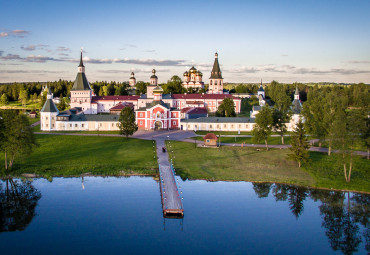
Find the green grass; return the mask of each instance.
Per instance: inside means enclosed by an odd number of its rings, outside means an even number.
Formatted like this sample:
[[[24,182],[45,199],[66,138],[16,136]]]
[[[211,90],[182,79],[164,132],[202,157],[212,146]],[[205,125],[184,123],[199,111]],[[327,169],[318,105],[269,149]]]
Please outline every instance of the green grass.
[[[320,187],[339,189],[362,191],[370,192],[370,173],[369,160],[363,157],[359,156],[354,156],[353,163],[353,168],[351,176],[351,180],[348,184],[345,180],[344,175],[343,165],[341,162],[341,156],[335,153],[329,156],[325,153],[315,152],[310,152],[310,162],[303,165],[303,168],[307,170],[317,181],[317,186]]]
[[[35,117],[37,118],[28,118],[30,123],[31,124],[35,123],[39,121],[40,121],[40,117]]]
[[[17,101],[10,101],[8,105],[4,105],[0,107],[3,109],[24,109],[29,110],[38,109],[39,107],[39,101],[41,100],[38,100],[32,103],[30,100],[26,105],[25,103],[24,107],[21,102]]]
[[[213,148],[195,148],[193,143],[178,142],[170,141],[175,157],[174,164],[178,174],[183,178],[195,179],[218,180],[243,181],[256,181],[289,183],[293,184],[311,186],[315,185],[315,180],[306,172],[298,168],[296,163],[291,161],[286,161],[287,150],[258,151],[252,148],[229,147]],[[172,153],[169,154],[172,158]]]
[[[254,142],[252,137],[222,137],[222,134],[221,136],[221,143],[236,143],[240,144],[246,142],[244,143],[251,144],[264,144],[264,141],[257,142],[259,143]],[[281,137],[277,137],[273,136],[275,137],[269,137],[268,142],[269,145],[281,145]],[[290,144],[290,141],[291,137],[289,136],[285,136],[284,138],[284,142],[286,145]],[[197,136],[196,139],[200,141],[203,141],[203,137],[199,136]],[[191,138],[189,139],[195,139],[193,138],[195,137]]]
[[[354,145],[354,150],[363,151],[367,151],[367,149],[365,145],[363,143],[359,142],[358,143]],[[322,142],[321,147],[327,148],[329,147],[329,143],[327,141],[323,141],[325,142]],[[319,147],[319,143],[317,142],[316,144],[315,142],[313,146],[315,146]]]
[[[250,148],[230,147],[224,146],[220,148],[195,148],[193,143],[177,142],[172,141],[170,142],[174,152],[174,164],[178,174],[185,179],[227,180],[228,181],[247,181],[276,182],[323,188],[370,192],[370,173],[367,159],[356,156],[354,160],[354,169],[352,174],[352,178],[350,184],[345,182],[343,171],[343,167],[340,163],[337,155],[328,156],[325,154],[317,152],[310,152],[310,162],[304,164],[302,168],[298,168],[297,163],[285,159],[290,150],[282,149],[274,149],[257,151],[255,148]],[[172,152],[169,156],[173,157]]]
[[[111,175],[140,174],[148,174],[152,175],[156,174],[157,165],[154,156],[152,141],[133,139],[126,139],[119,137],[95,137],[73,136],[35,135],[40,146],[36,148],[32,154],[23,159],[16,160],[14,168],[9,174],[16,176],[26,173],[30,173],[48,177],[49,176],[74,176],[89,172],[94,175]],[[4,162],[4,155],[0,154],[0,162]],[[2,164],[0,169],[4,170]]]

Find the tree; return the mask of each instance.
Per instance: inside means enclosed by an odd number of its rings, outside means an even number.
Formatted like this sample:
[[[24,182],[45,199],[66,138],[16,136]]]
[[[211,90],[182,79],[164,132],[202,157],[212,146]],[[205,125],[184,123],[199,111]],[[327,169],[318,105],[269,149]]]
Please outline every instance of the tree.
[[[9,110],[1,112],[1,116],[3,119],[3,126],[4,124],[3,132],[4,136],[3,141],[0,146],[1,151],[5,152],[5,169],[6,171],[12,168],[15,159],[17,158],[31,153],[33,148],[37,145],[29,122],[27,117],[23,114],[18,114],[14,111]]]
[[[236,117],[235,108],[234,102],[232,98],[224,98],[222,102],[218,108],[217,113],[216,111],[216,116],[221,117]]]
[[[270,135],[271,135],[273,122],[272,112],[268,105],[264,105],[266,106],[263,106],[260,112],[256,115],[254,128],[253,128],[252,132],[254,141],[259,142],[262,140],[266,141],[265,142],[266,148],[268,151],[268,146],[267,141]]]
[[[301,162],[307,162],[309,157],[309,155],[307,149],[309,148],[309,144],[305,135],[304,125],[301,119],[300,118],[298,122],[294,131],[291,137],[291,146],[289,149],[291,152],[291,154],[288,154],[288,159],[298,162],[299,169],[301,166]]]
[[[343,166],[344,175],[346,182],[350,182],[351,178],[351,174],[353,169],[353,153],[356,145],[360,140],[361,135],[364,131],[366,124],[366,120],[361,112],[361,111],[353,109],[349,111],[338,111],[334,117],[333,128],[332,132],[333,134],[333,147],[336,148],[341,155],[341,159]]]
[[[284,135],[287,131],[286,123],[288,123],[290,119],[291,115],[290,105],[291,105],[290,97],[287,95],[285,91],[280,89],[281,90],[276,90],[274,96],[273,100],[275,103],[273,111],[273,125],[274,129],[280,133],[281,137],[282,144],[284,144]]]
[[[120,135],[125,135],[127,140],[129,135],[133,135],[138,129],[138,127],[135,122],[135,115],[131,108],[130,107],[126,107],[124,108],[123,108],[120,114],[119,121]]]
[[[102,85],[99,90],[99,94],[97,95],[101,96],[104,96],[104,89]]]
[[[38,202],[41,197],[41,193],[35,188],[30,181],[14,180],[10,178],[0,182],[0,233],[3,232],[21,231],[25,229],[29,225],[36,214],[36,209]]]
[[[9,103],[7,95],[4,93],[0,98],[0,105],[7,105]]]
[[[147,88],[147,87],[149,84],[150,83],[146,83],[142,81],[138,81],[136,84],[136,95],[146,94]]]
[[[324,141],[327,134],[327,130],[325,128],[325,124],[323,118],[324,114],[324,110],[322,106],[323,102],[322,94],[319,90],[317,84],[314,88],[309,91],[308,95],[308,99],[304,105],[303,103],[303,109],[302,113],[305,120],[305,130],[319,140],[319,147],[321,147],[321,143]]]
[[[20,90],[19,99],[23,106],[26,105],[26,104],[28,100],[28,91],[26,89],[22,89]]]
[[[64,111],[65,107],[66,109],[66,104],[64,99],[62,95],[60,98],[60,102],[57,106],[58,110],[60,111]]]
[[[176,94],[180,94],[186,91],[183,87],[182,85],[182,81],[180,77],[176,75],[175,75],[171,77],[171,79],[167,81],[167,84],[164,84],[162,87],[164,91],[164,94],[171,94],[169,93]],[[190,93],[192,92],[187,91]]]

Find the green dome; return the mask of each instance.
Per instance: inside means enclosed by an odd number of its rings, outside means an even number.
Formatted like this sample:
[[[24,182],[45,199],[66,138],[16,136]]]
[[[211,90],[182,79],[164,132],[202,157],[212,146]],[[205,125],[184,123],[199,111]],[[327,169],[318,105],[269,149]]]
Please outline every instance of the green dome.
[[[153,89],[153,93],[163,93],[163,89],[159,86],[158,85]]]

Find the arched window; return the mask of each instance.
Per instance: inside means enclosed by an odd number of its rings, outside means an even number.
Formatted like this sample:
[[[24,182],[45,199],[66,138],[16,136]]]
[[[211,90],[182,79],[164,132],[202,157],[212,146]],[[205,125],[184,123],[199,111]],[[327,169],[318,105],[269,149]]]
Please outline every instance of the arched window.
[[[210,85],[212,85],[212,80],[210,80]]]

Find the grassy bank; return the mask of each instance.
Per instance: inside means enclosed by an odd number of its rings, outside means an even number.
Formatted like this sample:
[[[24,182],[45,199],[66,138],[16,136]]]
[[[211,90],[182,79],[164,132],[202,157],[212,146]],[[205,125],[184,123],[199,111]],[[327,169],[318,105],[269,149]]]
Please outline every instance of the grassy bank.
[[[40,146],[36,148],[32,154],[26,158],[17,160],[16,159],[14,168],[10,173],[11,175],[18,176],[24,173],[30,173],[45,176],[73,176],[88,172],[95,175],[113,175],[136,174],[156,174],[157,165],[153,157],[153,152],[152,141],[133,139],[128,140],[118,137],[103,137],[71,136],[35,135]],[[4,155],[0,154],[0,162],[4,162]],[[4,170],[3,163],[0,169]]]
[[[178,174],[183,178],[196,179],[219,180],[242,181],[276,182],[294,184],[315,187],[341,189],[370,192],[370,174],[368,170],[368,161],[360,157],[355,157],[354,169],[350,183],[345,182],[343,174],[343,167],[337,164],[337,157],[329,157],[325,154],[314,152],[310,153],[311,161],[302,168],[298,168],[296,163],[291,161],[286,160],[288,150],[271,149],[270,151],[257,151],[253,148],[223,147],[219,149],[211,148],[195,148],[194,144],[181,142],[170,142],[175,155],[174,164]]]

